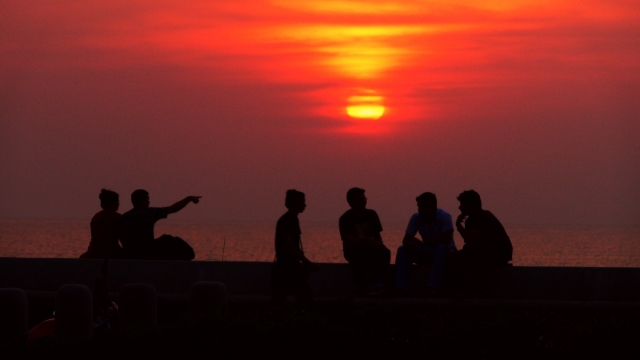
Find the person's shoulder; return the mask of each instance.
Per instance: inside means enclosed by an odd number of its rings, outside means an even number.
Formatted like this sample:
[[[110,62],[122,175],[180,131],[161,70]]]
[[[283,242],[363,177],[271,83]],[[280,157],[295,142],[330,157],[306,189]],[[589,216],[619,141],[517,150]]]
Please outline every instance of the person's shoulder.
[[[98,212],[93,216],[91,221],[93,222],[95,220],[99,219],[104,216],[105,210],[102,210]]]
[[[378,217],[378,215],[376,211],[372,209],[365,209],[367,215],[370,216],[374,216]]]
[[[122,217],[126,217],[135,216],[135,215],[137,211],[136,209],[132,209],[126,212],[121,215]]]
[[[100,213],[104,213],[103,214],[102,216],[111,220],[119,220],[122,216],[123,215],[117,212],[118,211],[114,211],[108,210],[110,211],[104,210]]]
[[[483,218],[488,221],[495,222],[500,222],[494,214],[488,210],[483,210],[482,215]]]
[[[451,219],[452,217],[450,213],[443,209],[439,208],[438,208],[436,212],[436,216],[437,218],[446,219]]]
[[[420,219],[420,215],[419,212],[415,212],[417,213],[412,214],[410,218],[410,222],[417,221],[421,220]]]
[[[167,209],[165,208],[158,208],[148,207],[150,208],[140,209],[132,209],[126,212],[121,215],[122,219],[126,219],[129,218],[131,219],[142,218],[150,216],[155,213],[156,213],[156,209]]]
[[[379,223],[380,221],[380,219],[376,211],[372,209],[366,209],[365,218],[368,220],[366,221],[371,221]]]
[[[293,222],[298,220],[296,216],[289,212],[285,212],[278,220],[277,223],[279,224],[284,223]]]
[[[164,216],[168,215],[169,211],[169,207],[154,207],[156,208],[151,208],[149,209],[154,209],[153,212],[155,214],[161,214]]]
[[[351,209],[349,209],[346,211],[340,216],[339,221],[343,221],[348,219],[349,218],[353,215],[353,210]]]

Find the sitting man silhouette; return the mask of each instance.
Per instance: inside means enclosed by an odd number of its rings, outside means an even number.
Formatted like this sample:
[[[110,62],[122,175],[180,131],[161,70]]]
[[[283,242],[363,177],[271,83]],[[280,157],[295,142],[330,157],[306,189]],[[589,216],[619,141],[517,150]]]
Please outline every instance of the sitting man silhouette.
[[[416,198],[418,210],[410,219],[403,241],[403,245],[398,248],[396,259],[396,272],[395,287],[398,294],[403,295],[410,291],[410,272],[412,263],[425,263],[430,264],[430,273],[427,285],[429,296],[438,296],[442,289],[445,259],[448,253],[455,252],[456,248],[453,238],[453,227],[451,214],[442,209],[438,208],[436,196],[432,193],[426,192]],[[422,240],[417,239],[415,235],[419,232]]]
[[[512,259],[513,248],[509,237],[500,221],[489,211],[483,209],[480,196],[475,190],[463,191],[457,198],[460,203],[459,208],[461,212],[456,221],[456,227],[464,241],[464,247],[454,256],[461,272],[476,272],[497,267],[506,266]]]
[[[366,208],[367,200],[364,189],[355,187],[348,190],[346,197],[350,208],[339,219],[339,228],[342,241],[344,256],[353,269],[354,285],[356,294],[365,294],[371,283],[370,292],[371,296],[385,289],[385,282],[389,269],[391,252],[383,243],[381,235],[382,226],[376,211]]]
[[[79,258],[118,258],[122,256],[122,249],[118,242],[118,231],[120,220],[122,215],[117,212],[119,208],[119,194],[111,190],[103,189],[99,195],[100,203],[103,210],[95,214],[92,219],[90,224],[91,232],[91,238],[87,252],[83,253]]]
[[[154,225],[158,220],[166,218],[168,214],[176,213],[192,202],[196,205],[202,196],[189,196],[168,207],[150,207],[149,193],[145,190],[137,189],[131,195],[133,209],[123,214],[120,223],[120,239],[126,257],[134,259],[177,260],[191,260],[196,256],[193,250],[183,239],[167,235],[163,235],[157,239],[154,238]]]
[[[271,285],[272,289],[271,306],[284,306],[288,294],[294,294],[299,307],[305,310],[312,310],[314,306],[314,300],[307,279],[310,274],[319,270],[318,265],[312,262],[305,256],[302,248],[301,237],[298,215],[306,209],[305,194],[294,189],[286,191],[285,205],[288,211],[277,220],[275,239],[276,258],[272,268]]]

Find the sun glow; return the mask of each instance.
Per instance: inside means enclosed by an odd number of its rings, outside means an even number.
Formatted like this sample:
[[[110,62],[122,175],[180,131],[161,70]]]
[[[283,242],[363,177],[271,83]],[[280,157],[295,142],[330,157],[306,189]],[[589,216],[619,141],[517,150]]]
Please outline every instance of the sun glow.
[[[393,44],[399,39],[437,31],[439,27],[433,26],[415,25],[411,26],[399,25],[376,25],[362,26],[337,24],[335,25],[308,25],[292,27],[283,27],[276,36],[302,43],[308,44],[319,56],[317,60],[318,65],[326,66],[333,72],[347,78],[356,79],[368,79],[379,78],[387,71],[403,64],[413,54],[413,50],[401,44]]]
[[[384,113],[385,108],[381,105],[351,105],[347,107],[347,113],[350,117],[359,119],[363,119],[378,120]]]
[[[366,89],[359,89],[360,94],[351,96],[348,99],[349,104],[346,108],[346,112],[351,118],[363,120],[377,120],[384,115],[385,109],[382,96],[376,95],[375,91]]]

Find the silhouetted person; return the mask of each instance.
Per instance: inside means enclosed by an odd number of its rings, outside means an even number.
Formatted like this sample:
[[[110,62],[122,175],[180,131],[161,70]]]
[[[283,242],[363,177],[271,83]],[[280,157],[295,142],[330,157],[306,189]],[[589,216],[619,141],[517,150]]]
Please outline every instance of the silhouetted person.
[[[158,220],[166,218],[170,214],[178,212],[191,202],[195,204],[199,203],[200,196],[189,196],[168,207],[150,207],[149,193],[145,190],[137,189],[131,195],[133,209],[123,214],[120,223],[120,240],[127,258],[138,259],[177,260],[192,260],[195,256],[193,249],[182,239],[167,235],[163,235],[157,239],[154,238],[154,225]]]
[[[83,253],[79,258],[117,258],[122,256],[122,249],[118,242],[118,232],[120,220],[122,215],[117,212],[119,208],[119,197],[118,193],[108,190],[102,189],[99,195],[100,203],[103,210],[94,215],[90,223],[91,233],[91,240],[87,252]]]
[[[347,201],[351,209],[347,210],[339,219],[339,228],[343,246],[343,251],[345,258],[353,268],[355,288],[356,294],[365,292],[369,282],[367,278],[372,275],[371,293],[381,292],[385,287],[385,282],[389,269],[391,252],[383,243],[381,235],[382,226],[376,211],[366,208],[367,200],[364,189],[358,188],[350,188],[347,193]]]
[[[455,252],[456,248],[453,238],[453,227],[451,214],[442,209],[438,208],[436,196],[432,193],[426,192],[416,198],[418,210],[410,219],[403,241],[403,245],[398,248],[396,259],[396,272],[395,287],[402,292],[408,292],[410,288],[410,272],[412,263],[424,263],[431,264],[427,287],[430,295],[436,295],[442,290],[445,259],[448,253]],[[416,233],[420,233],[422,240],[415,238]]]
[[[482,208],[480,195],[472,189],[463,192],[456,198],[460,203],[459,208],[461,212],[456,221],[456,227],[464,241],[464,247],[454,256],[461,267],[463,272],[473,272],[507,265],[512,258],[513,248],[509,237],[500,221],[489,211]]]
[[[305,196],[302,192],[293,189],[286,192],[285,205],[288,210],[277,222],[275,239],[276,259],[273,265],[271,282],[272,290],[271,306],[284,306],[288,294],[295,294],[299,307],[306,310],[313,309],[314,301],[307,280],[310,273],[318,271],[318,266],[305,257],[301,242],[301,232],[297,215],[303,212],[306,207]]]

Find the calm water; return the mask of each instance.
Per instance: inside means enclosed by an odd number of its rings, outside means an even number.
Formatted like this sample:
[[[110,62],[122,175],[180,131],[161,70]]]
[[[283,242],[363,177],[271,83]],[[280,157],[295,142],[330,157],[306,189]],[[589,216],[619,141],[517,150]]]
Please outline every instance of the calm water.
[[[514,245],[514,264],[533,266],[590,266],[613,267],[640,267],[640,227],[615,228],[611,227],[582,227],[570,226],[536,227],[508,226],[507,230]],[[273,243],[275,223],[194,222],[164,220],[156,223],[156,237],[164,233],[182,237],[195,248],[197,260],[221,260],[224,251],[224,260],[272,261],[274,257],[274,247]],[[0,257],[44,257],[67,258],[77,257],[86,250],[90,238],[89,221],[0,220]],[[304,251],[311,260],[322,262],[344,262],[337,226],[333,223],[312,223],[301,220]],[[392,252],[400,245],[406,224],[385,224],[383,239]],[[463,241],[456,235],[455,240],[459,248]]]

